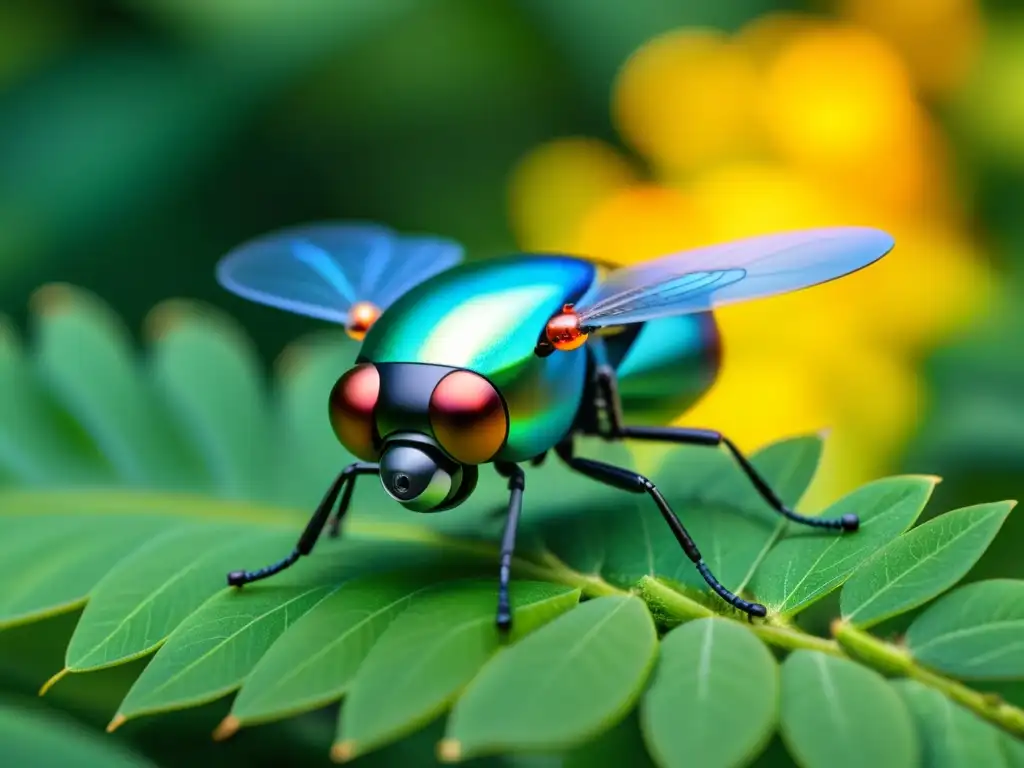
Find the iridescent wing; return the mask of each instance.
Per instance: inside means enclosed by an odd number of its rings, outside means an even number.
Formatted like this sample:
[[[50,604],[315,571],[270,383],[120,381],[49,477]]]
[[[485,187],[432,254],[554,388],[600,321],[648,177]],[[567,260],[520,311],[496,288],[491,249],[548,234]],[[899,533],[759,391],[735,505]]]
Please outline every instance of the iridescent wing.
[[[246,242],[229,252],[217,265],[217,279],[227,290],[253,301],[288,311],[342,324],[347,322],[349,309],[358,302],[368,302],[382,311],[415,285],[461,262],[464,250],[457,242],[432,236],[403,236],[381,225],[326,222],[278,230]]]
[[[882,230],[860,227],[816,229],[753,237],[678,253],[614,271],[575,307],[582,328],[595,328],[636,323],[661,317],[704,311],[723,305],[795,291],[833,280],[861,269],[882,258],[894,245],[893,238]]]

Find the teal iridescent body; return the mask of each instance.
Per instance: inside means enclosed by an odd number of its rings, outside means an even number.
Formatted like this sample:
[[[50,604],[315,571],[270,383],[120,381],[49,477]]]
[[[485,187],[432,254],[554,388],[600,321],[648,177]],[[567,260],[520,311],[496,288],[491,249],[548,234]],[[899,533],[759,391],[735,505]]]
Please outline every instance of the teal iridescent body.
[[[584,399],[588,367],[596,361],[606,361],[616,369],[623,406],[633,423],[663,424],[686,410],[709,388],[717,373],[719,341],[716,325],[709,312],[652,320],[611,336],[595,338],[579,349],[541,357],[535,354],[536,343],[550,317],[568,303],[577,304],[598,282],[599,270],[592,262],[566,256],[520,255],[511,258],[459,265],[436,276],[408,291],[375,322],[364,340],[359,360],[376,363],[420,363],[465,368],[488,378],[502,394],[510,414],[507,441],[495,459],[516,462],[532,458],[552,448],[572,428]]]

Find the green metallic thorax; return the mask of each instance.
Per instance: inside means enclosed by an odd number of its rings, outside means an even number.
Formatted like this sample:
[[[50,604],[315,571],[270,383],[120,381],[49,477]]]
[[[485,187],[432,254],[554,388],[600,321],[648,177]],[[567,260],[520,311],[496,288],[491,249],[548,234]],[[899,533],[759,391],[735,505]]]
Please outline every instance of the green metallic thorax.
[[[625,417],[631,423],[663,424],[682,414],[711,386],[718,369],[718,332],[711,313],[661,319],[634,326],[573,351],[538,357],[533,350],[548,320],[567,303],[577,303],[598,281],[598,270],[591,262],[566,256],[522,255],[467,264],[451,269],[412,289],[385,311],[368,332],[359,359],[376,363],[421,363],[465,368],[487,377],[500,391],[509,410],[509,434],[505,445],[494,459],[517,462],[532,458],[552,448],[572,428],[585,392],[589,357],[596,353],[616,369]]]
[[[543,358],[534,355],[536,343],[549,318],[567,303],[576,303],[594,283],[598,272],[591,263],[570,257],[529,255],[467,264],[443,273],[409,291],[376,321],[365,339],[360,358],[372,362],[428,363],[469,369],[488,378],[500,391],[509,410],[509,437],[496,459],[511,461],[524,461],[549,449],[569,431],[581,402],[586,376],[587,354],[584,348]]]

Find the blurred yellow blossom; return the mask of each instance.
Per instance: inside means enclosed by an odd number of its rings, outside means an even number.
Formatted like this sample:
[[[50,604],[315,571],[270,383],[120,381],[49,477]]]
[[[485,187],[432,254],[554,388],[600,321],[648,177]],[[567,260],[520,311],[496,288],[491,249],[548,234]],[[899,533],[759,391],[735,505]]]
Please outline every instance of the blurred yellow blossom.
[[[931,95],[946,96],[962,85],[977,55],[983,33],[983,20],[979,0],[838,0],[838,9],[845,17],[875,31],[886,39],[898,50],[922,91]]]
[[[749,150],[758,137],[754,125],[754,93],[757,86],[757,73],[747,52],[720,33],[697,30],[683,30],[656,38],[638,51],[625,65],[614,90],[612,110],[617,127],[624,139],[655,166],[667,171],[692,169]]]
[[[512,224],[522,247],[538,251],[562,251],[573,248],[576,222],[608,194],[635,180],[635,170],[613,147],[595,139],[582,137],[561,139],[542,146],[519,164],[510,183],[510,200]]]
[[[622,137],[649,165],[655,180],[641,182],[632,174],[608,170],[629,167],[603,144],[589,156],[578,143],[551,142],[525,157],[512,183],[513,218],[524,242],[557,241],[564,250],[626,264],[704,244],[782,230],[831,225],[868,225],[888,229],[898,241],[894,254],[868,269],[807,291],[724,308],[718,312],[724,348],[722,373],[706,397],[678,422],[723,430],[748,451],[779,437],[832,427],[824,462],[809,501],[817,504],[888,470],[914,428],[926,395],[915,365],[922,352],[962,325],[985,299],[987,275],[955,205],[944,138],[917,97],[920,61],[908,62],[901,40],[849,22],[779,13],[761,18],[733,36],[701,30],[683,30],[654,38],[625,62],[614,87],[611,111]],[[850,14],[870,17],[873,5],[846,3]],[[536,200],[558,198],[557,214]]]

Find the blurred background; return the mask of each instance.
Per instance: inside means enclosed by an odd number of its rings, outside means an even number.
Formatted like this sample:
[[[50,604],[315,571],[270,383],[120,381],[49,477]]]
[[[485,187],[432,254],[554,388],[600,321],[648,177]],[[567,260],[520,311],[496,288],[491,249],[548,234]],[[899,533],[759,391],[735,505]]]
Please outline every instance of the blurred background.
[[[536,248],[586,254],[626,263],[705,243],[782,229],[837,224],[880,226],[895,235],[898,247],[883,262],[851,277],[804,293],[727,309],[720,314],[725,346],[724,369],[714,389],[681,423],[720,429],[748,450],[796,432],[831,429],[824,465],[805,506],[813,509],[881,474],[906,471],[942,475],[932,510],[1019,496],[1024,482],[1024,128],[1024,7],[1014,0],[640,0],[604,4],[581,0],[291,0],[4,0],[0,5],[0,309],[23,324],[33,290],[49,281],[68,281],[100,294],[137,330],[150,306],[180,295],[217,303],[245,324],[269,364],[289,340],[316,327],[312,321],[246,303],[216,286],[213,265],[235,243],[280,226],[320,219],[365,219],[460,238],[473,259]],[[976,575],[1024,576],[1019,550],[1024,524],[1013,518]]]

